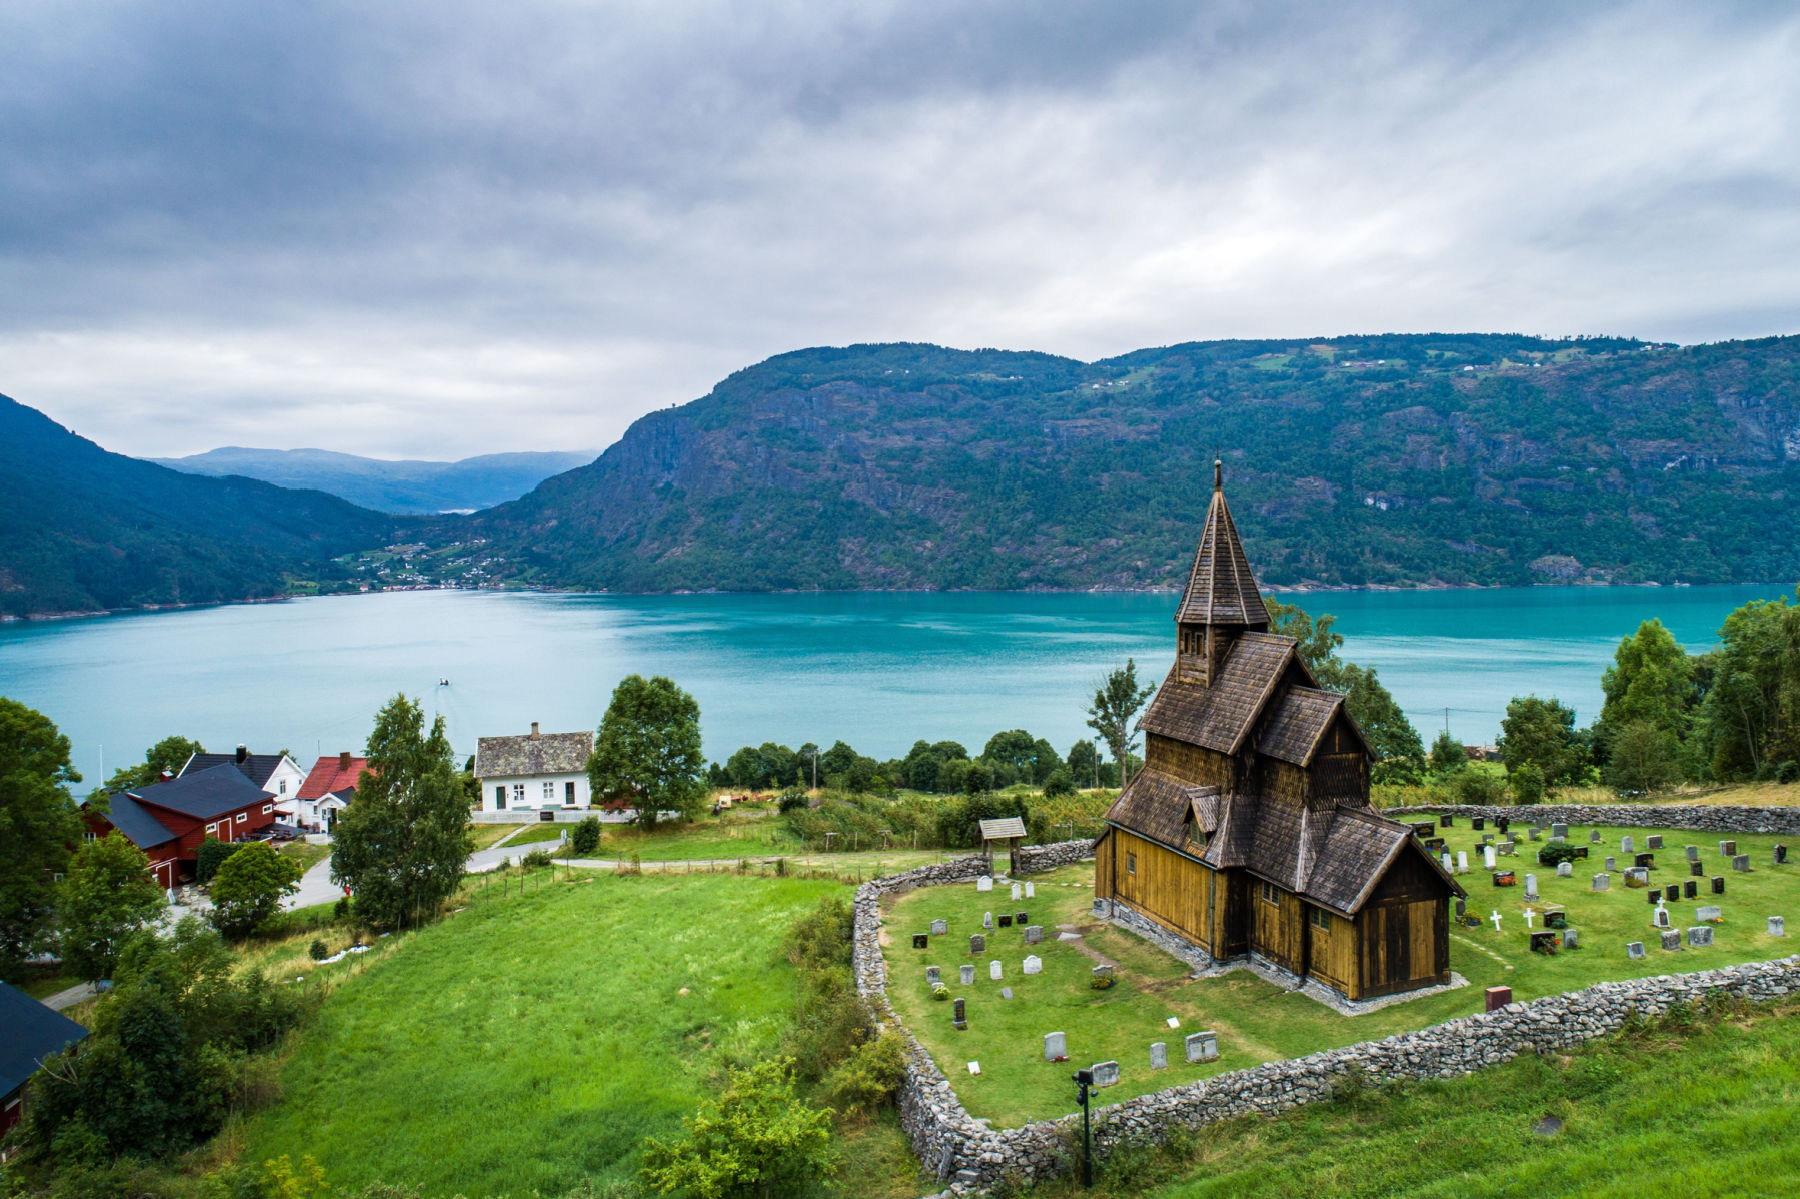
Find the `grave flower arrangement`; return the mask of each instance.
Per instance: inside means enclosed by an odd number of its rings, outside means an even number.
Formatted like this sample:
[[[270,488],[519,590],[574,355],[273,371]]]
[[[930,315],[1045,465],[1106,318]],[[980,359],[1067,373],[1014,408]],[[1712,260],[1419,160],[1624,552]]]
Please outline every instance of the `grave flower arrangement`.
[[[933,1001],[945,1001],[949,999],[949,991],[947,987],[943,982],[939,981],[932,984],[931,989],[931,993]]]

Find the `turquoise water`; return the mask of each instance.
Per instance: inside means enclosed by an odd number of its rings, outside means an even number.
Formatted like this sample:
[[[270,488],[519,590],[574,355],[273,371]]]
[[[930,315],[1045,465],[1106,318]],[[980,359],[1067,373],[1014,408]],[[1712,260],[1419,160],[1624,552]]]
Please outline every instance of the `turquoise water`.
[[[917,738],[956,738],[975,750],[996,730],[1022,726],[1064,748],[1085,732],[1083,711],[1100,673],[1132,656],[1150,679],[1160,679],[1173,653],[1173,595],[981,593],[625,597],[438,591],[363,595],[0,627],[0,692],[48,713],[74,741],[77,768],[89,776],[135,760],[159,737],[178,731],[219,750],[243,741],[264,752],[285,746],[300,757],[360,748],[377,707],[401,690],[443,713],[459,753],[472,753],[476,736],[526,731],[534,719],[548,732],[595,726],[618,679],[629,672],[668,674],[693,693],[701,705],[707,753],[721,759],[741,743],[845,740],[873,757],[899,756]],[[1587,723],[1600,706],[1599,678],[1619,638],[1656,615],[1693,649],[1709,645],[1726,614],[1745,601],[1783,594],[1777,586],[1686,588],[1539,588],[1468,591],[1320,593],[1291,597],[1312,611],[1337,613],[1348,658],[1374,666],[1427,739],[1444,722],[1468,742],[1492,742],[1507,700],[1526,692],[1559,696]]]

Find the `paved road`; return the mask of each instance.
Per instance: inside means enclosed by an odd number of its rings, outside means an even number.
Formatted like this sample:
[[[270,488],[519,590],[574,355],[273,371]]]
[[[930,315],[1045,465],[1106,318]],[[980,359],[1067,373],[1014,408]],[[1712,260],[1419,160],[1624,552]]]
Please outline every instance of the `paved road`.
[[[342,897],[344,893],[341,887],[333,883],[330,878],[331,859],[328,855],[306,871],[301,880],[299,891],[283,900],[283,906],[289,910],[333,902]]]
[[[92,997],[98,992],[92,982],[78,985],[44,998],[41,1002],[53,1010],[60,1011]]]

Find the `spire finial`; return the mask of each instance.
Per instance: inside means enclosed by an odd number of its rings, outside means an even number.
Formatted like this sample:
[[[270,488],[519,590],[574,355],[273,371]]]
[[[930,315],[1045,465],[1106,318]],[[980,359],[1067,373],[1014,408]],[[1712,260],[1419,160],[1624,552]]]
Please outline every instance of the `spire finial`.
[[[1222,490],[1222,459],[1215,458],[1214,466],[1215,472],[1214,486],[1216,492]]]

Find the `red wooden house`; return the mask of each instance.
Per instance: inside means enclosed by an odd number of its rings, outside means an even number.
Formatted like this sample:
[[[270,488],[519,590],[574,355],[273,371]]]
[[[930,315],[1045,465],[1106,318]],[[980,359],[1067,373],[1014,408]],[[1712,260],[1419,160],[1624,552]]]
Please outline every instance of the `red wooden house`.
[[[248,841],[274,823],[274,797],[251,781],[235,765],[228,763],[110,796],[110,812],[103,814],[83,806],[89,837],[104,836],[115,828],[147,854],[152,872],[161,886],[168,887],[193,878],[198,846],[209,835],[223,841]]]

